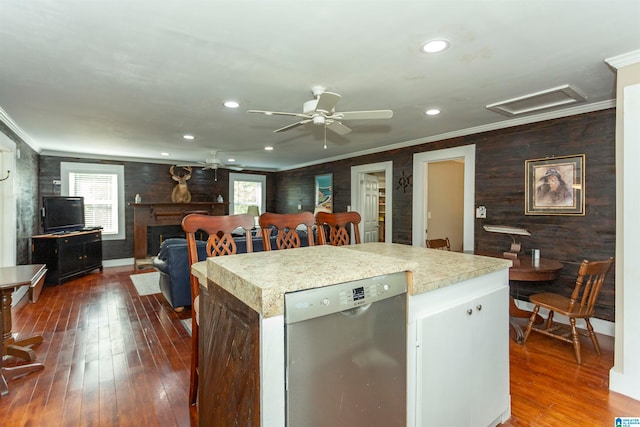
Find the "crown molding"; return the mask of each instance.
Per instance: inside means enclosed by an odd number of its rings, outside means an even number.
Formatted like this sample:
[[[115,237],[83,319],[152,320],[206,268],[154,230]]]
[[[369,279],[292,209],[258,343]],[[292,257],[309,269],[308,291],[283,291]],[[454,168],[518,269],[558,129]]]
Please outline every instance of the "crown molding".
[[[17,136],[24,142],[37,152],[40,153],[41,147],[34,142],[13,120],[0,106],[0,121],[5,125]]]
[[[631,65],[635,64],[640,63],[640,50],[637,50],[609,58],[603,60],[612,67],[618,69]]]

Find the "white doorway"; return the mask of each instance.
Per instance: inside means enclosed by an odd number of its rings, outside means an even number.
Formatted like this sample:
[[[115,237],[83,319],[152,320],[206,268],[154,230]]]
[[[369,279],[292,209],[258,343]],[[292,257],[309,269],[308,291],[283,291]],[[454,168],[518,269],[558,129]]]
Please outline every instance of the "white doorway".
[[[15,166],[15,143],[7,137],[4,133],[0,132],[0,179],[5,179],[0,182],[0,235],[3,237],[0,240],[0,266],[16,266],[16,204],[15,177],[16,173]]]
[[[361,239],[362,242],[373,241],[379,241],[392,242],[392,192],[389,186],[392,181],[393,165],[392,161],[383,162],[351,167],[351,209],[360,213],[362,217],[363,226],[360,227]],[[384,177],[385,188],[384,207],[380,204],[379,188],[377,188],[378,196],[373,204],[372,196],[372,188],[367,189],[367,182],[373,182],[372,176],[380,174]],[[377,227],[377,234],[370,233],[365,235],[365,227],[368,223],[368,228]],[[379,221],[381,210],[384,212],[384,219],[383,223]],[[376,178],[377,181],[382,182],[382,176],[379,180]],[[369,209],[365,208],[369,205]],[[383,229],[379,227],[381,224]],[[365,241],[365,237],[369,239]]]
[[[464,163],[463,184],[463,198],[462,221],[463,225],[462,238],[462,251],[472,254],[474,246],[474,208],[475,186],[475,145],[458,147],[415,154],[413,161],[413,181],[414,185],[413,196],[412,245],[424,247],[427,236],[429,207],[428,184],[428,167],[430,162],[455,161],[460,161]]]

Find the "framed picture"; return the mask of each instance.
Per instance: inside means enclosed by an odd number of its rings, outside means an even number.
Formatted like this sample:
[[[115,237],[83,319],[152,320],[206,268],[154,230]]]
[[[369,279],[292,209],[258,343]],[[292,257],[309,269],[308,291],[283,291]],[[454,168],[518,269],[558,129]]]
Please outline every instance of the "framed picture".
[[[585,215],[584,181],[585,173],[584,167],[585,160],[585,154],[578,155],[539,159],[525,161],[525,215]]]
[[[333,212],[333,202],[332,179],[332,174],[324,174],[315,176],[315,208],[324,210],[327,212]]]

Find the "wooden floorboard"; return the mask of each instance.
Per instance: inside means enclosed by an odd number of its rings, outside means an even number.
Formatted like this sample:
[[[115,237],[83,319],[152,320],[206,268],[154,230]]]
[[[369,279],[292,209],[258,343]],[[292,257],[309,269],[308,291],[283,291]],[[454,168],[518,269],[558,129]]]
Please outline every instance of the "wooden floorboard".
[[[45,287],[37,303],[32,304],[23,299],[13,310],[13,331],[21,338],[34,334],[43,334],[44,342],[36,348],[38,359],[46,365],[43,371],[9,382],[9,395],[0,399],[0,426],[195,426],[197,414],[188,405],[190,338],[180,321],[190,317],[190,312],[175,313],[160,294],[139,297],[128,275],[143,272],[130,267],[109,268],[58,286]],[[576,365],[571,346],[539,335],[533,335],[525,345],[510,343],[511,400],[512,418],[502,426],[613,426],[616,416],[640,416],[640,402],[608,390],[608,375],[613,362],[613,338],[601,336],[602,357],[596,356],[588,339],[583,342],[583,366]]]

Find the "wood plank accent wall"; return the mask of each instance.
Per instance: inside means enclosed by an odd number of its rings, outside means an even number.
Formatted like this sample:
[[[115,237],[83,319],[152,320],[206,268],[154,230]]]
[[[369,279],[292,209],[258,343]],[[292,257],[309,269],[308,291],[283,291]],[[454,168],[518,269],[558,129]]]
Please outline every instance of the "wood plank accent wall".
[[[487,219],[475,221],[475,250],[503,250],[511,244],[508,236],[484,232],[482,224],[502,224],[527,228],[533,235],[522,239],[524,249],[539,248],[543,257],[559,260],[565,265],[558,280],[554,283],[526,284],[512,284],[512,295],[525,300],[530,294],[550,290],[569,294],[580,262],[584,259],[602,259],[615,254],[615,108],[601,111],[434,142],[277,173],[276,184],[278,195],[276,211],[281,213],[296,212],[298,203],[303,204],[303,210],[313,210],[314,198],[314,175],[333,172],[334,186],[334,212],[345,211],[350,202],[350,167],[393,160],[393,181],[387,184],[387,193],[393,192],[393,242],[410,244],[412,239],[412,186],[405,190],[397,184],[401,176],[412,176],[413,154],[472,144],[476,144],[476,161],[475,206],[484,205],[487,209]],[[524,161],[529,159],[580,154],[586,154],[585,179],[586,215],[577,217],[563,216],[528,216],[524,214]],[[612,271],[606,281],[596,311],[598,318],[614,321],[614,279]]]
[[[41,206],[42,196],[60,195],[61,190],[60,185],[53,184],[53,180],[60,180],[60,162],[74,162],[124,165],[125,173],[125,204],[133,203],[136,194],[140,194],[143,203],[171,203],[171,193],[176,183],[171,177],[169,171],[170,165],[164,164],[123,161],[110,161],[68,157],[40,156],[38,207]],[[188,187],[192,195],[192,202],[214,202],[218,194],[222,195],[226,202],[229,197],[229,169],[218,169],[218,181],[214,181],[214,171],[193,167],[191,179],[187,181]],[[133,207],[126,205],[125,212],[126,240],[103,240],[103,260],[129,258],[134,256],[133,220],[134,216]],[[260,173],[267,176],[267,207],[273,206],[275,198],[274,173]],[[257,173],[248,171],[241,173]]]

